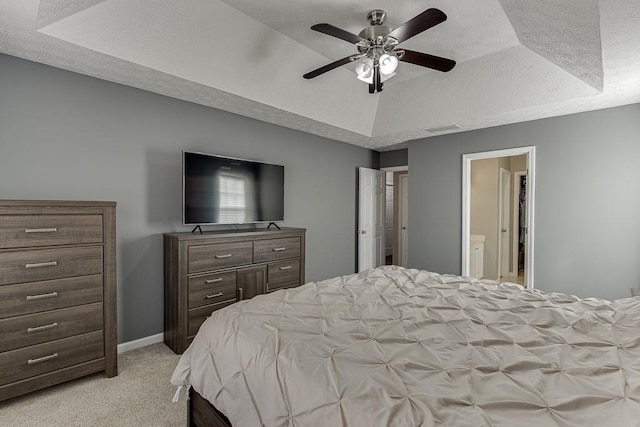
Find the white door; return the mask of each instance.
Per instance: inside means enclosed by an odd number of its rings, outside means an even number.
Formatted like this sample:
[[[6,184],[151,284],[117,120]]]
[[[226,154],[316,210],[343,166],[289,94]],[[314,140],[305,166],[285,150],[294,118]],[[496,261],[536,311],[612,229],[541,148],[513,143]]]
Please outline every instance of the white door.
[[[359,203],[358,226],[358,271],[362,271],[366,269],[382,265],[384,264],[384,259],[385,247],[384,243],[385,207],[385,173],[382,171],[359,167]]]
[[[499,214],[500,220],[500,226],[499,245],[500,249],[499,272],[500,277],[508,277],[510,272],[509,264],[511,249],[510,239],[511,233],[510,219],[511,207],[511,172],[500,167],[500,210]]]
[[[399,260],[398,264],[407,268],[408,262],[408,174],[402,174],[399,178],[399,192],[400,196],[399,211],[400,229],[398,247],[399,245]]]

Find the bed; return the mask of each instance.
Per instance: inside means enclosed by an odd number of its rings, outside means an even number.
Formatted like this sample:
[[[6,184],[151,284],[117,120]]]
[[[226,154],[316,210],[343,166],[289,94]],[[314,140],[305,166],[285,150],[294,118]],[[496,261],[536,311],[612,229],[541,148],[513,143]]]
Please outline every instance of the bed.
[[[170,381],[175,385],[192,387],[189,415],[191,425],[240,426],[500,426],[593,425],[640,426],[640,297],[611,301],[526,290],[515,284],[504,284],[393,266],[386,266],[255,297],[215,312],[202,326],[194,340],[180,360]]]

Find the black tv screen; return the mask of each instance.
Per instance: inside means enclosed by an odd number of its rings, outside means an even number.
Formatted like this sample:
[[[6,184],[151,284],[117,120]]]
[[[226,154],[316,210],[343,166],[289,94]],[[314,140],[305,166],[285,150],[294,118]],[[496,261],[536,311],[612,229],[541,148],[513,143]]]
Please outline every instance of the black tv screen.
[[[183,155],[183,225],[224,224],[235,224],[284,221],[284,166],[185,151]]]

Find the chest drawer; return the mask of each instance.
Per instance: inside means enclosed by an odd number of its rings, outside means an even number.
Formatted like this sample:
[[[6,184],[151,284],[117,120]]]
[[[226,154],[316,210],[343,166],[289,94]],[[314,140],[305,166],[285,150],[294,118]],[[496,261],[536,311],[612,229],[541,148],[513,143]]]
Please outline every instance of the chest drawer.
[[[299,259],[296,259],[280,262],[268,264],[268,282],[267,291],[271,291],[283,287],[288,287],[296,285],[300,285],[300,263]]]
[[[86,247],[84,248],[65,248],[30,250],[0,253],[0,285],[30,282],[102,273],[103,268],[102,247]]]
[[[276,260],[299,257],[301,252],[300,238],[296,237],[292,238],[271,239],[256,241],[254,244],[254,262],[266,262]]]
[[[230,300],[236,298],[236,271],[230,271],[210,275],[194,277],[189,277],[189,301],[188,308],[190,309],[214,303]]]
[[[104,357],[103,330],[88,333],[6,352],[0,354],[0,385],[24,379],[88,361]]]
[[[253,259],[253,242],[239,242],[237,243],[211,244],[212,245],[191,246],[188,250],[188,273],[194,273],[242,265],[251,263]]]
[[[101,274],[94,275],[14,285],[0,286],[0,319],[5,318],[58,309],[73,306],[99,302],[103,300],[103,278]]]
[[[9,318],[0,321],[0,352],[6,351],[80,334],[102,329],[103,315],[103,307],[101,302],[87,305],[68,308],[41,313]]]
[[[237,301],[234,299],[229,301],[225,301],[215,304],[201,307],[194,309],[188,311],[188,337],[194,336],[198,331],[203,322],[209,317],[211,316],[212,312],[235,303]]]
[[[101,215],[5,215],[0,217],[0,249],[73,244],[102,243],[103,239]]]

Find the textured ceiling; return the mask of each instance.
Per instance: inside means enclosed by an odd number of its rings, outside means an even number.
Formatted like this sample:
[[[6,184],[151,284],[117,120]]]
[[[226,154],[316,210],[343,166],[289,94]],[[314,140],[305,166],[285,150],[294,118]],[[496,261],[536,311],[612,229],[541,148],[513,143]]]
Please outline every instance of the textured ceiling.
[[[434,1],[296,0],[187,0],[0,0],[0,52],[220,109],[372,149],[383,150],[401,147],[407,140],[632,103],[640,101],[640,5],[639,0],[482,0]],[[394,28],[431,6],[446,12],[449,20],[402,43],[401,47],[455,59],[458,65],[447,74],[401,62],[396,76],[386,82],[384,92],[372,96],[351,70],[347,65],[309,81],[301,77],[304,73],[356,52],[350,43],[309,30],[314,23],[327,22],[356,34],[367,26],[366,13],[379,7],[389,13],[386,24]]]

